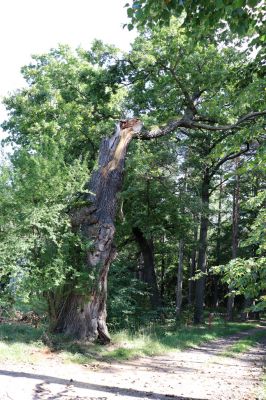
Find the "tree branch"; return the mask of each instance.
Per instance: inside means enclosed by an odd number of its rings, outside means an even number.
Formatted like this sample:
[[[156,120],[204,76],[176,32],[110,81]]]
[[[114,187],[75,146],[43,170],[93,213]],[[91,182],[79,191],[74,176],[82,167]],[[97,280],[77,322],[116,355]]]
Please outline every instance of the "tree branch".
[[[158,128],[149,132],[147,131],[143,131],[137,134],[136,137],[142,140],[148,140],[160,137],[170,133],[174,131],[178,128],[197,129],[203,129],[215,131],[225,131],[239,128],[242,123],[246,121],[254,120],[255,118],[266,114],[266,110],[259,112],[251,112],[240,118],[238,120],[235,124],[220,126],[219,125],[213,126],[205,124],[194,122],[193,120],[189,120],[186,115],[179,120],[171,121],[166,125],[162,127],[158,127]]]
[[[201,92],[199,89],[192,97],[192,99],[188,92],[185,86],[182,82],[183,81],[179,79],[175,72],[173,68],[171,67],[166,66],[162,61],[157,61],[160,66],[164,71],[169,71],[172,76],[172,77],[183,94],[185,98],[187,106],[188,106],[191,112],[192,112],[194,116],[197,112],[196,108],[194,104],[194,95],[195,97],[196,95],[195,100],[200,96]]]
[[[183,119],[179,119],[181,120],[173,121],[169,122],[166,126],[162,127],[159,127],[149,132],[150,131],[142,131],[136,135],[137,138],[143,140],[148,140],[156,138],[167,135],[167,134],[171,133],[180,127],[183,127],[182,122],[183,124]]]
[[[250,150],[250,146],[249,143],[246,143],[246,148],[239,151],[240,152],[235,153],[231,153],[228,155],[224,157],[213,167],[211,172],[210,173],[210,178],[212,178],[216,172],[217,172],[221,165],[222,165],[226,162],[230,160],[232,160],[246,153]]]
[[[216,125],[214,126],[206,124],[196,122],[192,121],[191,124],[192,125],[188,128],[199,128],[214,131],[225,131],[238,128],[243,122],[251,120],[259,116],[266,115],[266,110],[259,112],[251,112],[240,118],[238,120],[235,124],[227,125]]]
[[[211,189],[209,193],[210,193],[211,196],[213,192],[214,193],[216,189],[220,187],[222,185],[230,179],[228,178],[225,179],[221,182],[220,182]]]

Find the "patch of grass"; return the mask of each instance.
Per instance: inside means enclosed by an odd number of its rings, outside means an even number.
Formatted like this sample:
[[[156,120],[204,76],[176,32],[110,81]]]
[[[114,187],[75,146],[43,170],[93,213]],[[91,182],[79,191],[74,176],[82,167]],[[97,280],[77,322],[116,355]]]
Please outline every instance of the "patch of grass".
[[[108,347],[102,354],[102,358],[109,360],[121,360],[135,358],[141,356],[151,356],[175,350],[181,350],[193,346],[197,346],[205,342],[216,339],[223,336],[227,336],[243,330],[251,329],[252,325],[245,323],[229,323],[225,326],[223,323],[215,322],[210,330],[207,326],[194,327],[196,326],[182,327],[174,327],[174,326],[166,328],[161,326],[154,327],[153,331],[147,332],[138,332],[134,334],[131,334],[126,331],[120,332],[113,335],[113,346],[116,348]]]
[[[261,331],[262,332],[257,332],[237,341],[237,342],[230,346],[223,352],[220,354],[223,356],[229,357],[233,357],[237,355],[238,354],[246,352],[251,348],[257,345],[259,340],[260,339],[265,336],[265,332]]]
[[[41,352],[47,350],[47,347],[42,343],[41,338],[43,331],[40,329],[36,329],[28,325],[19,323],[2,323],[0,326],[0,361],[25,362],[31,362],[38,361],[37,353],[41,356]]]
[[[142,356],[151,356],[175,350],[181,350],[188,347],[200,345],[201,343],[225,336],[254,327],[254,324],[244,323],[229,323],[225,325],[221,322],[215,322],[211,328],[205,325],[197,327],[193,326],[177,326],[170,324],[166,326],[159,325],[152,325],[136,332],[123,331],[117,332],[112,335],[112,343],[107,346],[85,342],[74,341],[61,335],[51,335],[45,333],[46,327],[44,326],[36,329],[29,325],[12,322],[0,324],[0,361],[23,362],[38,362],[46,358],[45,355],[56,357],[64,362],[71,362],[81,364],[86,364],[98,361],[105,361],[130,359]]]
[[[3,341],[9,343],[19,342],[24,343],[31,344],[29,343],[34,343],[39,340],[43,332],[43,328],[34,328],[30,325],[17,322],[10,322],[6,323],[0,323],[0,342]]]

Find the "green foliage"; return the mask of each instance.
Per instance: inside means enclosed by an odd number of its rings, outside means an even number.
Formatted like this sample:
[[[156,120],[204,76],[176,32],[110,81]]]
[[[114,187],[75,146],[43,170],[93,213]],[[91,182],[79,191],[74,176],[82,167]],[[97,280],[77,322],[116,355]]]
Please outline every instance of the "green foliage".
[[[244,252],[246,248],[246,257],[231,260],[228,264],[216,267],[213,268],[213,271],[222,275],[222,281],[228,284],[236,294],[241,294],[248,298],[256,300],[256,304],[252,308],[253,310],[258,311],[265,310],[266,306],[265,290],[266,288],[266,260],[265,256],[266,242],[266,229],[265,222],[266,224],[265,204],[266,194],[265,190],[261,190],[254,196],[249,198],[243,206],[245,211],[250,211],[253,215],[252,222],[247,224],[248,233],[245,238],[241,243],[240,251]],[[250,257],[250,251],[257,253],[254,257]],[[242,172],[251,166],[248,165],[247,168],[242,167]],[[260,171],[264,175],[263,167]],[[257,165],[257,175],[259,170]]]
[[[235,259],[230,261],[227,265],[223,266],[215,267],[214,272],[223,274],[222,281],[227,283],[232,289],[236,294],[241,294],[245,295],[245,297],[257,300],[257,304],[253,309],[257,311],[264,310],[266,307],[266,300],[265,295],[261,294],[265,292],[266,286],[266,257],[259,257],[261,258],[239,259]]]
[[[139,27],[143,26],[147,26],[151,28],[156,24],[162,25],[168,25],[172,16],[179,17],[183,20],[183,24],[194,32],[200,29],[209,33],[214,29],[224,29],[228,25],[232,31],[242,35],[252,32],[258,33],[263,32],[262,25],[265,14],[265,3],[258,0],[232,0],[228,1],[222,0],[217,0],[213,2],[209,2],[205,0],[198,2],[192,0],[188,1],[168,0],[133,0],[132,5],[126,4],[128,17],[132,20],[132,24],[127,25],[130,31],[135,24]]]
[[[266,203],[266,191],[262,190],[254,197],[249,199],[245,207],[250,210],[257,210],[257,215],[254,220],[250,228],[249,234],[247,239],[243,242],[243,246],[247,246],[252,245],[256,246],[257,250],[256,251],[258,255],[264,255],[266,250],[266,207],[265,209]]]
[[[246,54],[242,53],[235,48],[226,47],[219,51],[216,46],[209,41],[201,41],[197,42],[184,31],[176,21],[172,21],[169,27],[142,33],[134,42],[130,56],[130,63],[128,72],[134,84],[130,93],[129,104],[136,115],[143,114],[148,121],[148,126],[165,123],[184,114],[186,107],[190,105],[188,97],[191,99],[199,93],[200,99],[200,115],[208,115],[208,119],[214,119],[221,124],[234,121],[236,117],[258,108],[263,109],[265,98],[262,79],[254,74],[243,82],[243,76],[251,66]],[[213,132],[217,140],[222,132]],[[249,97],[251,92],[256,98]]]
[[[102,135],[114,128],[112,121],[121,110],[124,92],[119,90],[115,71],[107,72],[106,64],[110,65],[116,50],[110,47],[106,47],[100,42],[95,42],[90,52],[79,49],[75,54],[66,45],[52,50],[47,54],[33,57],[33,62],[21,70],[28,86],[5,99],[5,104],[9,113],[9,117],[2,127],[9,133],[5,142],[13,144],[13,152],[10,158],[10,165],[2,167],[0,179],[2,197],[0,201],[1,239],[0,272],[2,284],[1,296],[9,301],[10,297],[28,302],[32,296],[39,296],[51,291],[60,290],[67,283],[71,283],[77,291],[88,289],[88,283],[84,276],[84,247],[79,237],[72,232],[70,222],[69,211],[78,205],[78,193],[85,193],[84,185],[88,182],[96,157],[96,152]]]
[[[66,210],[69,203],[77,191],[81,189],[87,177],[87,168],[85,163],[74,162],[71,166],[60,164],[59,153],[54,153],[55,156],[49,159],[47,154],[31,155],[20,150],[20,154],[14,154],[14,168],[10,175],[9,188],[9,213],[5,202],[0,203],[6,214],[1,235],[1,252],[0,261],[2,277],[11,276],[12,278],[5,288],[26,300],[35,292],[39,293],[62,285],[68,275],[73,269],[72,259],[73,248],[78,245],[77,239],[69,229],[70,223]]]
[[[108,313],[108,319],[110,328],[114,331],[128,328],[129,329],[135,330],[142,324],[149,323],[151,315],[149,308],[148,289],[146,285],[134,276],[135,263],[136,261],[132,246],[132,257],[128,258],[128,248],[126,252],[121,252],[113,264],[110,272],[108,288],[108,296],[109,300],[107,309]]]
[[[228,44],[234,39],[234,44],[239,43],[252,57],[256,56],[256,63],[253,64],[252,70],[256,70],[263,75],[263,67],[265,64],[265,42],[266,34],[265,27],[266,5],[265,1],[255,0],[217,0],[211,2],[207,0],[196,1],[190,0],[134,0],[126,4],[127,14],[131,21],[127,26],[130,31],[136,26],[141,32],[144,28],[153,30],[157,27],[169,26],[173,18],[177,18],[181,25],[195,41],[203,40],[205,42],[209,40],[218,44],[222,42]]]
[[[35,147],[39,145],[38,140],[41,136],[42,145],[49,145],[49,140],[60,142],[65,151],[64,157],[66,162],[90,153],[88,160],[94,159],[101,135],[106,133],[108,129],[113,129],[113,118],[119,118],[121,111],[122,94],[119,90],[118,83],[119,79],[114,72],[110,73],[105,67],[105,63],[111,64],[116,50],[105,46],[99,41],[94,43],[91,51],[87,52],[81,49],[74,53],[66,46],[61,46],[57,49],[52,49],[50,53],[33,57],[33,62],[21,69],[28,86],[5,99],[5,104],[9,113],[9,118],[2,127],[10,133],[7,141],[26,147],[32,151],[39,151]],[[106,59],[102,58],[106,53],[110,56]]]

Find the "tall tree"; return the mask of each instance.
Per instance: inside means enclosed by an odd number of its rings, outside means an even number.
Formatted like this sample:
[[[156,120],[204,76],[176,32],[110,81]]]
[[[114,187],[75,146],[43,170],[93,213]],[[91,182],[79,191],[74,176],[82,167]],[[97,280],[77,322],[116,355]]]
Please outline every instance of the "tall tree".
[[[238,251],[239,233],[239,212],[240,190],[240,177],[237,171],[239,163],[239,159],[235,159],[235,180],[233,192],[233,198],[232,221],[232,260],[236,259]],[[234,295],[234,294],[229,291],[229,295],[227,303],[227,316],[230,321],[233,319]]]
[[[21,163],[22,172],[24,156],[28,170],[39,155],[43,156],[53,142],[59,146],[62,165],[73,165],[79,159],[85,162],[87,157],[89,169],[94,167],[95,151],[102,136],[110,131],[118,114],[122,114],[123,106],[143,119],[149,129],[142,129],[142,122],[136,118],[120,121],[114,134],[101,142],[97,167],[93,171],[84,190],[76,198],[71,188],[69,196],[64,192],[63,205],[57,219],[64,213],[65,218],[70,217],[72,229],[67,231],[73,245],[68,258],[68,264],[72,261],[72,268],[65,270],[57,293],[48,283],[46,290],[54,317],[54,329],[81,338],[100,338],[104,343],[110,340],[106,322],[106,288],[109,265],[115,256],[114,239],[116,210],[121,189],[125,160],[129,144],[134,139],[146,141],[172,134],[181,149],[190,148],[190,159],[200,192],[201,205],[200,214],[200,232],[197,269],[202,273],[196,283],[195,322],[201,322],[203,317],[204,289],[204,278],[206,266],[210,195],[215,188],[215,178],[221,166],[239,156],[260,147],[261,118],[265,113],[261,105],[261,79],[257,77],[245,83],[237,70],[249,67],[249,61],[235,49],[226,49],[219,51],[212,45],[206,47],[199,43],[195,46],[194,42],[180,31],[178,24],[174,23],[169,28],[145,34],[136,40],[131,53],[124,60],[115,62],[113,56],[115,50],[102,48],[99,42],[92,52],[79,51],[79,57],[74,56],[65,48],[53,51],[48,55],[37,57],[34,64],[23,70],[29,85],[6,100],[10,117],[3,127],[10,132],[10,138],[18,147],[15,155]],[[41,238],[39,226],[29,221],[27,226],[35,231],[26,253],[20,250],[23,270],[38,272],[39,276],[45,276],[45,263],[39,261],[48,248],[41,239],[36,247],[35,237]],[[42,205],[42,215],[46,216],[43,191],[36,196],[28,191],[29,202],[33,208]],[[129,86],[127,106],[124,101],[124,90],[121,86]],[[39,167],[38,183],[44,178]],[[56,168],[56,177],[61,184],[60,174]],[[58,256],[56,262],[66,265]],[[55,158],[56,152],[51,150],[50,156]],[[49,176],[56,165],[53,161]],[[35,258],[35,267],[29,262]],[[59,233],[51,240],[54,244]],[[65,254],[63,245],[60,254]],[[254,132],[249,131],[256,124]]]

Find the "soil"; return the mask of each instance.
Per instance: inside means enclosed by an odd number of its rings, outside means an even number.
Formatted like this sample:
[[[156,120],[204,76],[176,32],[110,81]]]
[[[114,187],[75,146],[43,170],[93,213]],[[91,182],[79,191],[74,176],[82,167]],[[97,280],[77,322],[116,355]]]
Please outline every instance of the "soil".
[[[248,352],[232,357],[226,357],[222,355],[226,348],[251,333],[243,332],[238,334],[202,345],[198,347],[154,357],[147,357],[120,363],[102,363],[83,365],[63,364],[56,354],[46,355],[42,363],[38,364],[21,364],[17,365],[5,363],[0,366],[0,400],[6,400],[109,400],[118,399],[133,400],[137,399],[160,400],[262,400],[262,377],[266,352],[265,353],[266,336],[254,347]]]

